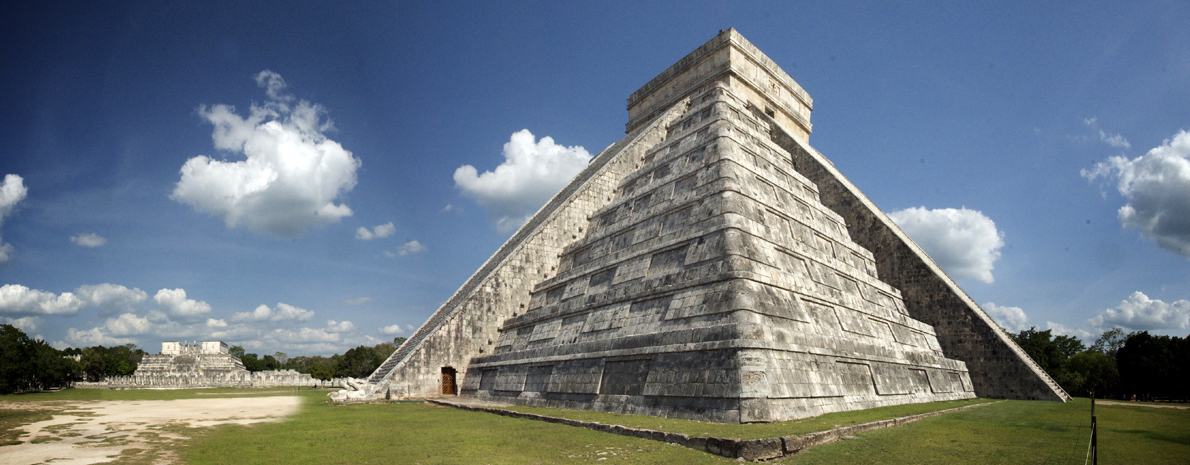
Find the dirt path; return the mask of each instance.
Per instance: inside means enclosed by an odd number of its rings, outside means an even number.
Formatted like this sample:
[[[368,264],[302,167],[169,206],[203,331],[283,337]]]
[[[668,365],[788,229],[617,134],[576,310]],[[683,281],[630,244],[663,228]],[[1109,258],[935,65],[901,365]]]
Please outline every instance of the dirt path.
[[[1187,409],[1190,409],[1190,406],[1161,405],[1147,404],[1123,402],[1105,401],[1101,400],[1096,402],[1097,404],[1102,405],[1129,406],[1156,408]]]
[[[26,434],[21,436],[22,444],[0,447],[0,464],[20,465],[52,462],[56,464],[91,464],[111,461],[126,452],[152,454],[146,457],[153,463],[173,463],[174,456],[164,444],[187,439],[183,427],[206,427],[224,424],[246,424],[278,421],[296,412],[303,399],[299,397],[278,397],[224,398],[189,399],[158,401],[103,401],[54,403],[55,409],[64,409],[48,420],[20,427]],[[0,408],[39,408],[27,403],[4,405]]]

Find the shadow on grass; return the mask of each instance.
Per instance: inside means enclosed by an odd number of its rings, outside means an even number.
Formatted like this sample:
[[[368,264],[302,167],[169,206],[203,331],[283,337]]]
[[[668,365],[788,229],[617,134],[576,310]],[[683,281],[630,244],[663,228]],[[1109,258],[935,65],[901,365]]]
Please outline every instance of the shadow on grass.
[[[853,425],[990,402],[987,398],[899,405],[864,410],[832,413],[805,419],[773,423],[731,424],[679,419],[578,410],[521,406],[506,407],[507,410],[584,421],[588,421],[688,435],[694,437],[712,437],[735,438],[744,440],[798,435],[829,430],[836,427]]]
[[[821,447],[784,459],[782,463],[810,464],[829,463],[884,464],[945,464],[978,463],[982,464],[1083,463],[1090,437],[1090,400],[1078,397],[1067,403],[1032,401],[1011,401],[925,420],[905,426],[863,434],[855,439]],[[1182,464],[1190,457],[1190,411],[1118,406],[1098,406],[1100,463]]]

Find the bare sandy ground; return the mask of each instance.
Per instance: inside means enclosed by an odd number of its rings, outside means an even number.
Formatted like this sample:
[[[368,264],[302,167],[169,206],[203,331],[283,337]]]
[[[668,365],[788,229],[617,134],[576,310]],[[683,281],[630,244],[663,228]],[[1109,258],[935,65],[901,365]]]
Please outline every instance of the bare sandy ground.
[[[168,448],[169,443],[188,439],[177,426],[204,427],[226,424],[247,424],[278,421],[296,412],[302,401],[301,397],[280,396],[272,397],[184,399],[159,401],[120,401],[54,402],[44,407],[65,410],[54,414],[52,419],[20,427],[26,434],[21,437],[23,444],[0,447],[0,463],[7,465],[30,465],[40,463],[69,464],[90,464],[113,461],[126,450],[138,449],[147,451],[154,463],[172,463],[175,457]],[[0,404],[0,408],[40,408],[29,403]]]

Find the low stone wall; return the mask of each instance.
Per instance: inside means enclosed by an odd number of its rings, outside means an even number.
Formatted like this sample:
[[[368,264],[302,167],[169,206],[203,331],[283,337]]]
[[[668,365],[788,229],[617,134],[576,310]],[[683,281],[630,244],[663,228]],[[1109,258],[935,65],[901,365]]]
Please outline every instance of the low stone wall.
[[[991,402],[971,405],[849,426],[799,436],[795,435],[780,437],[743,440],[732,438],[704,437],[693,437],[679,433],[672,433],[554,417],[465,404],[438,399],[429,399],[430,403],[476,411],[481,411],[509,417],[535,420],[586,428],[603,432],[669,443],[730,458],[741,458],[745,460],[768,460],[810,449],[822,445],[829,444],[859,433],[903,425],[923,419],[995,403]]]
[[[110,387],[106,381],[101,382],[76,382],[72,383],[70,387],[78,389],[107,389]]]

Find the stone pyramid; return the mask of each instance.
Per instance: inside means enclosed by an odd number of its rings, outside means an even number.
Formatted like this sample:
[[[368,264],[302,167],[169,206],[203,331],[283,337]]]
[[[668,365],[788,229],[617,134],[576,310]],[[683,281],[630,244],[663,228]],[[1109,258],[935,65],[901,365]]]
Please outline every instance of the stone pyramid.
[[[938,266],[808,143],[812,100],[802,88],[736,31],[727,29],[630,96],[628,136],[609,147],[529,221],[369,378],[372,396],[465,395],[517,403],[732,422],[782,421],[830,412],[915,402],[983,397],[1063,400],[1068,397]]]

